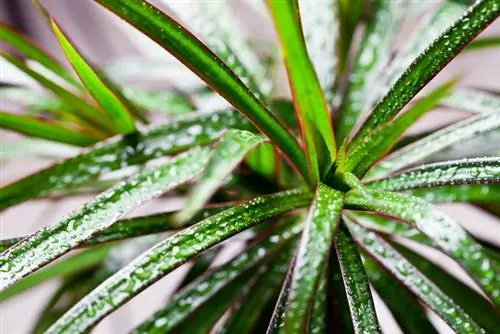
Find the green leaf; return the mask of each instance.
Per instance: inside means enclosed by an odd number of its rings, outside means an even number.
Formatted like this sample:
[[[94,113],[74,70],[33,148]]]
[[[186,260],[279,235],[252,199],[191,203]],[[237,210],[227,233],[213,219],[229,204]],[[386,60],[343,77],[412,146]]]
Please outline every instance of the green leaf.
[[[5,301],[5,300],[35,287],[49,280],[59,276],[63,276],[83,271],[89,268],[94,267],[101,263],[105,259],[109,252],[109,246],[103,246],[84,251],[70,256],[59,261],[29,276],[24,278],[15,284],[0,292],[0,301]]]
[[[500,183],[500,157],[485,158],[480,158],[466,159],[423,165],[403,171],[384,179],[374,181],[367,185],[372,188],[389,191],[402,191],[416,188],[439,187],[437,186],[468,184],[477,184]]]
[[[353,172],[357,177],[362,177],[374,162],[378,161],[396,142],[399,137],[425,113],[431,111],[438,102],[447,95],[455,83],[454,81],[450,81],[436,88],[433,92],[416,102],[410,109],[395,120],[380,126],[369,133],[363,139],[352,144],[348,151],[346,159],[343,166],[339,166],[338,173],[345,172]]]
[[[281,45],[297,115],[301,129],[302,137],[306,148],[310,177],[314,183],[318,182],[329,169],[335,158],[336,150],[329,110],[312,64],[309,59],[302,31],[297,0],[291,1],[269,1],[268,4]]]
[[[286,308],[292,280],[292,276],[295,266],[297,255],[294,255],[291,262],[289,267],[275,306],[272,313],[266,333],[269,334],[278,334],[280,330],[284,326],[285,322],[285,316]]]
[[[386,269],[393,276],[421,300],[448,324],[456,333],[481,333],[485,331],[467,314],[416,268],[385,241],[372,232],[369,232],[354,224],[350,224],[350,228],[355,239],[366,252]]]
[[[475,40],[470,44],[469,44],[465,50],[466,51],[479,51],[483,50],[487,48],[496,48],[500,47],[500,36],[488,36],[486,37],[482,37]]]
[[[377,262],[368,257],[364,257],[363,261],[365,270],[369,278],[370,282],[378,293],[395,318],[403,333],[412,334],[419,334],[423,333],[434,334],[438,334],[437,330],[433,327],[426,315],[424,309],[409,291],[405,289],[402,285],[395,282],[392,276],[383,270]]]
[[[312,306],[308,330],[312,334],[317,334],[326,333],[327,329],[327,323],[329,317],[327,307],[328,309],[328,278],[326,269],[326,265],[320,277],[317,288],[315,293],[313,306]]]
[[[58,123],[45,121],[29,116],[12,114],[0,111],[0,128],[6,129],[24,134],[28,136],[46,139],[76,146],[87,146],[96,142],[96,139],[89,135],[67,127]]]
[[[217,189],[223,185],[226,179],[238,165],[248,152],[260,144],[267,140],[264,136],[252,134],[251,132],[239,130],[228,130],[221,138],[200,179],[191,190],[186,203],[182,211],[178,215],[179,221],[185,221],[189,219],[208,202]]]
[[[337,253],[333,251],[330,252],[327,275],[328,283],[328,304],[330,315],[329,325],[341,333],[354,333],[353,323],[349,303],[347,296],[347,288],[344,281],[342,272]]]
[[[48,334],[74,331],[83,332],[89,329],[111,312],[140,292],[194,256],[209,248],[265,219],[275,216],[283,212],[307,205],[311,199],[311,193],[299,190],[293,190],[258,198],[220,213],[182,231],[160,243],[143,254],[106,281],[80,302],[47,331]]]
[[[22,53],[26,57],[39,63],[52,72],[78,88],[80,87],[77,82],[68,71],[51,56],[27,37],[15,31],[10,27],[4,24],[0,24],[0,40],[9,45],[18,52]]]
[[[82,55],[72,44],[60,29],[52,17],[51,22],[52,29],[68,60],[79,77],[85,87],[94,98],[103,111],[108,114],[116,127],[118,132],[123,133],[129,133],[135,131],[135,126],[129,110],[127,109],[126,104],[119,99],[105,82],[101,79],[99,75]]]
[[[406,192],[414,196],[420,197],[432,203],[443,203],[464,202],[481,203],[488,204],[486,203],[496,204],[500,199],[500,185],[493,184],[482,185],[479,184],[475,185],[469,185],[445,186],[433,188],[416,189]]]
[[[134,331],[137,333],[163,333],[171,331],[182,323],[187,321],[197,309],[209,302],[213,295],[221,291],[239,277],[250,271],[255,275],[258,264],[264,261],[269,261],[269,258],[276,254],[283,249],[290,239],[296,237],[302,228],[302,224],[295,222],[280,231],[269,236],[260,242],[249,248],[233,259],[219,268],[204,275],[193,282],[175,295],[166,307],[157,312]],[[186,303],[191,306],[186,308]]]
[[[487,113],[474,116],[444,128],[393,153],[386,157],[379,163],[372,168],[365,178],[377,178],[388,174],[404,167],[415,163],[431,155],[432,154],[452,145],[466,140],[500,127],[500,113]]]
[[[334,1],[324,1],[300,0],[298,3],[300,14],[300,19],[305,42],[310,60],[312,64],[328,105],[331,109],[333,107],[335,95],[337,56],[337,44],[339,36],[339,24]]]
[[[160,166],[142,174],[128,181],[122,182],[115,187],[103,193],[65,218],[56,227],[43,229],[9,249],[0,256],[0,279],[2,290],[51,261],[112,225],[119,217],[143,203],[152,199],[173,188],[190,180],[200,173],[208,160],[210,154],[208,149],[196,148],[174,158]]]
[[[201,145],[210,143],[227,129],[236,128],[251,130],[252,126],[246,119],[233,110],[222,110],[211,114],[195,115],[181,118],[167,124],[152,126],[141,132],[114,138],[98,145],[92,149],[6,186],[0,189],[0,208],[4,208],[63,189],[80,185],[107,172],[142,163],[155,158],[176,153],[197,145]]]
[[[339,27],[340,31],[339,38],[338,55],[339,63],[337,72],[339,77],[345,70],[348,64],[348,61],[353,39],[356,29],[363,13],[363,9],[368,5],[365,0],[336,0],[337,9],[339,20]]]
[[[361,38],[354,62],[350,73],[345,96],[339,109],[335,114],[335,133],[338,143],[342,143],[352,132],[356,123],[362,114],[366,107],[367,97],[375,85],[382,69],[387,63],[390,57],[392,44],[399,21],[406,6],[405,2],[384,0],[375,0],[371,5],[369,15],[365,24],[363,34]]]
[[[320,183],[318,186],[307,220],[298,250],[296,262],[293,271],[290,289],[288,293],[287,306],[285,316],[285,325],[283,329],[285,333],[299,333],[306,329],[308,313],[312,308],[314,300],[314,295],[331,247],[343,202],[343,194]]]
[[[498,310],[479,294],[467,285],[463,283],[427,259],[401,245],[395,243],[391,243],[393,247],[417,268],[466,312],[481,326],[489,333],[494,333],[498,328],[499,323],[498,316]]]
[[[192,282],[199,277],[205,272],[207,271],[212,264],[214,260],[220,253],[220,250],[224,247],[220,246],[216,246],[206,251],[195,258],[192,265],[180,284],[178,286],[176,291],[180,290]]]
[[[267,265],[262,265],[258,272],[261,274],[250,288],[248,293],[241,302],[230,314],[228,319],[218,333],[220,334],[225,333],[236,333],[247,334],[256,333],[255,328],[259,319],[263,316],[265,309],[264,305],[271,301],[272,297],[276,296],[293,257],[293,247],[287,247],[278,253],[273,261]],[[295,243],[290,243],[290,246],[295,246]]]
[[[378,103],[373,112],[364,123],[355,138],[355,142],[361,140],[369,131],[391,119],[400,110],[443,68],[476,36],[500,15],[500,5],[497,0],[480,0],[473,5],[464,15],[445,31],[422,53],[413,61],[408,70],[404,72],[382,100]]]
[[[90,128],[95,127],[99,130],[103,131],[107,134],[114,134],[115,131],[108,117],[98,109],[85,101],[70,91],[31,69],[21,61],[12,56],[1,51],[0,56],[38,82],[44,87],[50,91],[71,107],[64,110],[72,113],[72,116],[76,117],[79,119]]]
[[[294,164],[304,177],[308,177],[306,160],[302,151],[295,139],[269,111],[249,90],[222,61],[191,34],[170,17],[143,0],[134,1],[94,0],[125,20],[150,37],[173,55],[180,60],[210,86],[225,98],[239,111],[247,117],[284,152]]]
[[[422,199],[402,194],[379,191],[370,191],[370,197],[366,198],[351,191],[346,197],[346,203],[352,208],[357,208],[385,213],[401,218],[414,225],[424,234],[432,240],[438,247],[457,261],[489,296],[496,305],[500,305],[500,267],[499,263],[487,255],[483,247],[472,238],[451,218]]]
[[[121,86],[122,90],[126,97],[141,108],[150,112],[156,112],[168,115],[169,116],[179,116],[194,111],[195,107],[188,99],[186,96],[172,92],[161,90],[145,90],[127,86]]]
[[[456,89],[447,97],[440,102],[443,107],[456,109],[474,113],[494,113],[500,111],[500,96],[483,90],[468,88]]]
[[[359,252],[348,230],[343,226],[341,226],[335,238],[335,249],[338,259],[344,283],[354,331],[356,333],[381,333],[370,290],[368,279],[363,266]]]

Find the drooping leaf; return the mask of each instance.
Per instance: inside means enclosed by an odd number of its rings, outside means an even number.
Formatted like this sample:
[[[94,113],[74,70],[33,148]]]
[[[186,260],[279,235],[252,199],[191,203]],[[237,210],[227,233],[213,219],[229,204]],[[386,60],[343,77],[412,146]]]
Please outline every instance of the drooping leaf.
[[[181,222],[189,219],[206,204],[219,187],[223,185],[225,180],[237,166],[249,151],[258,145],[266,141],[266,138],[260,135],[256,135],[248,131],[236,130],[228,130],[221,138],[210,159],[200,179],[190,191],[187,202],[178,217]]]
[[[384,158],[381,162],[374,166],[366,176],[366,178],[372,178],[384,176],[401,168],[410,165],[423,159],[453,144],[461,142],[500,127],[500,113],[487,113],[474,116],[444,128],[395,152]]]
[[[268,1],[268,6],[272,15],[276,30],[281,43],[283,55],[287,71],[294,103],[301,130],[303,140],[306,148],[310,177],[315,184],[328,171],[335,158],[335,141],[328,107],[320,85],[307,51],[302,31],[300,20],[298,0],[292,1]]]
[[[308,55],[312,64],[328,105],[331,109],[334,105],[337,64],[337,44],[339,37],[339,24],[334,1],[330,1],[298,0],[301,24]]]
[[[280,284],[282,283],[287,272],[293,255],[293,247],[288,247],[281,251],[271,263],[262,267],[262,273],[251,287],[249,292],[235,309],[231,311],[230,316],[218,333],[218,334],[227,333],[227,334],[234,333],[248,334],[255,333],[255,328],[259,319],[265,310],[263,306],[270,301],[279,291]],[[291,242],[290,246],[294,246],[296,244]]]
[[[480,0],[473,5],[464,15],[445,31],[416,58],[409,67],[399,78],[382,100],[378,103],[374,110],[364,123],[355,137],[355,141],[361,140],[369,131],[381,124],[383,124],[393,117],[443,68],[476,36],[500,15],[500,4],[495,0]]]
[[[112,225],[119,217],[143,203],[152,199],[173,188],[190,180],[200,173],[208,160],[210,153],[208,148],[195,148],[172,159],[160,166],[139,175],[131,180],[123,182],[115,187],[103,193],[79,209],[75,211],[52,228],[43,229],[10,248],[0,256],[0,280],[2,290],[27,275],[55,259]]]
[[[472,43],[468,45],[465,51],[474,51],[483,50],[487,48],[496,48],[500,47],[500,36],[487,36],[489,37],[484,37],[476,39]]]
[[[0,189],[0,208],[5,208],[27,200],[50,194],[55,191],[82,184],[91,179],[104,173],[144,162],[159,157],[179,152],[194,146],[210,143],[227,129],[234,128],[252,130],[251,124],[239,114],[232,110],[222,110],[211,114],[187,116],[166,124],[148,127],[145,131],[121,137],[116,137],[100,144],[88,151],[10,184]]]
[[[355,245],[349,232],[346,227],[341,226],[335,238],[335,247],[346,291],[346,295],[351,316],[354,333],[381,333],[371,294],[367,276],[363,267],[360,254]]]
[[[432,93],[416,102],[409,110],[395,120],[380,126],[368,134],[362,139],[352,145],[349,149],[343,166],[339,166],[338,172],[351,172],[361,178],[371,166],[387,152],[401,135],[423,115],[434,107],[440,100],[446,96],[454,84],[454,81],[450,81],[435,89]]]
[[[55,21],[51,17],[51,23],[52,29],[60,44],[68,60],[84,85],[88,91],[94,98],[104,112],[108,114],[119,133],[130,133],[135,131],[135,126],[129,110],[127,109],[126,104],[119,99],[100,77],[99,73],[95,70],[81,54],[72,44],[61,30]]]
[[[400,283],[395,282],[391,275],[384,271],[376,261],[368,257],[364,257],[363,261],[365,270],[369,278],[370,282],[378,293],[395,318],[403,333],[414,334],[426,333],[433,334],[439,333],[432,325],[427,317],[423,308],[409,291],[404,288]]]
[[[367,98],[376,81],[381,70],[389,60],[392,44],[400,18],[406,6],[405,2],[399,1],[377,0],[372,2],[369,13],[359,45],[351,71],[349,75],[349,80],[346,89],[346,94],[339,109],[335,114],[335,132],[338,143],[342,143],[346,137],[350,135],[363,112],[366,106]]]
[[[294,164],[304,177],[308,177],[306,160],[301,149],[295,139],[255,96],[249,90],[222,61],[191,34],[170,17],[145,1],[126,1],[94,0],[133,25],[163,47],[180,60],[210,86],[230,102],[233,106],[247,117],[282,150]]]
[[[447,97],[441,101],[441,105],[447,108],[451,108],[473,113],[492,113],[500,111],[500,95],[491,93],[483,90],[468,88],[456,89]]]
[[[286,307],[284,332],[289,333],[298,333],[303,331],[306,327],[308,314],[313,305],[315,291],[329,253],[338,221],[343,202],[343,194],[320,183],[318,186],[307,220],[298,250],[296,262],[293,271],[291,284]]]
[[[6,129],[24,134],[31,137],[35,137],[77,146],[87,146],[96,142],[97,139],[89,135],[67,127],[58,123],[45,121],[33,117],[22,115],[17,115],[0,111],[0,128]]]
[[[496,260],[489,257],[482,246],[471,237],[451,218],[424,200],[403,194],[371,190],[369,198],[350,192],[346,197],[346,202],[350,207],[376,211],[399,217],[415,226],[424,234],[434,242],[436,246],[456,260],[478,284],[492,300],[496,305],[500,305],[500,265]]]
[[[144,253],[130,264],[124,267],[116,274],[107,280],[81,301],[46,332],[49,333],[59,333],[63,331],[87,331],[108,314],[168,273],[189,259],[207,249],[263,220],[279,214],[308,204],[311,199],[311,193],[299,190],[294,190],[258,198],[220,213],[184,230],[160,243]]]
[[[6,289],[0,292],[0,301],[4,301],[9,298],[14,296],[43,283],[55,277],[68,275],[77,273],[98,265],[104,260],[109,252],[110,247],[107,245],[87,250],[68,257],[23,279]]]
[[[196,280],[173,296],[170,302],[162,309],[158,311],[135,330],[135,333],[163,333],[171,331],[184,322],[189,320],[195,312],[211,299],[214,295],[221,291],[239,277],[249,271],[256,273],[256,268],[261,262],[266,261],[282,249],[283,249],[290,239],[296,236],[301,231],[302,224],[295,222],[280,232],[276,232],[262,241],[249,248],[233,259],[219,268],[204,275]],[[187,304],[191,306],[188,308],[182,306]],[[163,324],[160,326],[156,325],[159,323]]]
[[[477,184],[500,183],[500,157],[493,157],[491,158],[478,158],[450,161],[419,166],[411,169],[405,170],[389,177],[369,183],[368,186],[377,189],[389,191],[401,191],[418,188],[436,187],[449,185],[472,184]]]
[[[0,40],[9,45],[29,59],[36,61],[55,74],[59,76],[76,87],[80,87],[77,82],[67,70],[50,55],[42,49],[26,36],[23,35],[4,24],[0,24]]]
[[[416,268],[385,241],[372,232],[367,231],[355,224],[349,225],[355,239],[366,252],[379,263],[393,276],[421,300],[448,324],[452,329],[458,333],[480,333],[485,331],[477,323],[426,277]]]
[[[70,91],[35,71],[30,68],[21,61],[12,56],[1,51],[0,56],[28,75],[54,94],[71,107],[64,110],[72,113],[72,115],[78,118],[91,128],[95,126],[97,130],[103,131],[107,134],[114,134],[115,131],[108,117],[98,109],[85,101]]]
[[[500,185],[496,184],[489,184],[483,185],[481,184],[471,185],[465,184],[467,185],[445,186],[433,188],[415,189],[406,192],[414,196],[420,197],[432,203],[444,203],[463,202],[491,204],[497,203],[500,199]]]
[[[391,245],[420,271],[427,277],[466,312],[481,326],[488,332],[492,333],[496,331],[500,322],[498,318],[498,310],[490,303],[474,290],[427,259],[399,244],[391,243]]]

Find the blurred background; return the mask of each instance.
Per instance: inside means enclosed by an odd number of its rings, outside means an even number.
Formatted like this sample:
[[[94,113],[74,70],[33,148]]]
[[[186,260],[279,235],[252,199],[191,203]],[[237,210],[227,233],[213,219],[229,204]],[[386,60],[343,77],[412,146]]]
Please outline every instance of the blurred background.
[[[113,72],[116,79],[134,86],[160,90],[184,89],[192,85],[200,85],[198,79],[185,70],[166,52],[141,34],[89,0],[43,0],[42,2],[84,54],[94,63]],[[14,207],[0,214],[0,230],[2,239],[28,234],[43,226],[54,224],[71,211],[89,199],[85,196],[73,196],[65,199],[36,200]],[[185,265],[163,279],[107,318],[95,329],[95,333],[124,333],[142,321],[162,305],[176,286],[178,279],[189,268]],[[430,84],[435,85],[457,74],[461,75],[460,85],[500,92],[500,48],[464,54],[455,60]],[[28,333],[41,310],[61,282],[53,280],[0,304],[0,333]],[[36,42],[63,63],[67,64],[50,30],[29,0],[0,0],[0,21],[7,24],[32,37]],[[276,54],[277,50],[271,25],[260,3],[242,0],[230,0],[231,9],[240,22],[242,33],[251,38],[261,54]],[[492,216],[476,207],[465,205],[444,205],[445,210],[473,233],[482,233],[488,241],[499,243],[500,226]],[[0,181],[2,185],[50,164],[50,160],[21,157],[7,161],[2,158],[1,163]],[[447,110],[430,114],[411,130],[415,132],[463,118],[463,113]],[[37,88],[34,82],[2,59],[0,63],[0,81],[19,84]],[[420,11],[433,6],[439,1],[412,1],[413,20],[405,20],[394,49],[403,44],[408,33],[413,28]],[[133,215],[171,209],[182,205],[182,198],[165,201],[160,199],[134,211]],[[276,94],[280,96],[290,96],[282,66],[276,66],[273,76],[281,84]],[[377,303],[377,310],[386,319],[384,327],[386,333],[399,333],[383,305]],[[0,130],[1,147],[6,147],[21,137]],[[469,283],[458,266],[450,261],[441,264]],[[488,35],[500,35],[500,21],[496,20],[483,34]],[[431,314],[433,320],[444,332],[450,332],[447,326]],[[0,95],[0,109],[14,108]],[[151,1],[156,5],[167,10],[167,1]],[[236,250],[233,245],[223,254],[221,260]],[[60,152],[64,156],[75,152]]]

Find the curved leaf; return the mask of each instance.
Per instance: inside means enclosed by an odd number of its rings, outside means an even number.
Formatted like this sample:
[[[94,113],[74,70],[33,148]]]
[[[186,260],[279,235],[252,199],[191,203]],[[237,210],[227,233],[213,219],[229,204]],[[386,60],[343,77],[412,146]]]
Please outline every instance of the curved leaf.
[[[253,134],[247,131],[237,130],[228,130],[221,138],[210,159],[200,179],[191,190],[184,207],[178,216],[180,221],[185,221],[189,219],[208,202],[211,197],[224,182],[227,176],[231,174],[247,153],[258,145],[266,141],[265,137]]]
[[[155,158],[176,153],[197,145],[208,144],[229,128],[236,128],[252,130],[251,124],[234,110],[222,110],[211,114],[187,116],[166,124],[148,127],[145,132],[116,137],[99,144],[95,147],[76,156],[6,186],[0,189],[0,208],[5,208],[27,200],[46,195],[58,190],[82,184],[91,179],[107,172],[142,163]]]
[[[60,29],[52,17],[50,22],[55,35],[68,60],[84,85],[89,92],[94,98],[104,112],[107,113],[120,133],[129,133],[135,130],[134,122],[124,103],[119,99],[99,76],[99,75],[88,62],[72,44]]]
[[[395,152],[384,158],[381,162],[374,166],[366,176],[366,178],[371,178],[383,176],[423,159],[453,144],[461,142],[478,135],[500,127],[500,113],[493,113],[491,114],[483,114],[468,118],[462,121],[444,128]]]
[[[143,254],[106,281],[80,302],[47,331],[48,334],[64,331],[73,331],[82,332],[89,329],[111,312],[143,290],[197,254],[246,229],[263,220],[279,214],[308,204],[311,199],[311,193],[295,190],[258,198],[220,213],[184,230],[160,243]]]
[[[246,250],[229,262],[214,271],[210,272],[196,280],[172,297],[172,299],[166,307],[157,312],[135,330],[135,333],[163,333],[172,331],[194,313],[207,302],[217,293],[221,291],[239,277],[250,271],[255,275],[257,265],[263,261],[265,261],[282,249],[287,242],[301,231],[302,224],[294,223],[277,233],[274,233],[270,236]],[[184,306],[189,304],[189,308]]]
[[[439,187],[437,186],[468,184],[477,184],[500,183],[500,157],[493,157],[491,158],[479,158],[467,159],[424,165],[403,171],[384,179],[374,181],[368,184],[368,186],[377,189],[389,191],[402,191],[416,188]]]
[[[378,293],[395,318],[403,333],[412,334],[419,334],[423,333],[434,334],[438,334],[437,330],[434,328],[427,317],[423,308],[409,291],[399,284],[395,282],[392,276],[380,268],[377,262],[368,257],[364,257],[363,261],[365,270],[369,278],[370,282]]]
[[[364,123],[355,137],[355,141],[361,140],[368,132],[377,126],[386,122],[394,116],[443,68],[476,36],[500,15],[500,5],[497,0],[480,0],[473,5],[464,15],[445,31],[416,59],[412,63],[406,72],[405,71],[383,99],[378,103],[373,112]]]
[[[48,229],[43,229],[1,254],[0,259],[0,281],[2,290],[27,275],[87,240],[114,223],[119,217],[143,203],[150,200],[175,187],[190,180],[200,173],[208,160],[210,153],[208,149],[196,148],[178,156],[151,171],[146,172],[103,193],[64,219],[55,227]]]
[[[436,203],[469,202],[476,203],[482,203],[486,204],[489,203],[494,204],[500,202],[500,185],[494,184],[490,184],[484,185],[479,184],[475,185],[459,185],[445,186],[433,188],[414,189],[406,192],[414,196],[422,198],[429,202]]]
[[[482,50],[486,48],[496,48],[500,47],[500,36],[488,36],[486,37],[482,37],[475,40],[470,44],[469,44],[465,50],[466,51],[473,51]]]
[[[492,113],[500,111],[500,96],[483,90],[468,88],[456,89],[447,97],[440,102],[443,107],[456,109],[474,113]]]
[[[403,1],[377,0],[372,2],[369,15],[365,24],[363,34],[359,43],[360,47],[357,51],[355,59],[350,73],[345,96],[339,109],[335,114],[335,133],[337,141],[341,143],[349,136],[354,129],[356,123],[359,119],[364,111],[370,90],[374,87],[379,74],[389,60],[393,39],[395,35],[398,24],[406,5]]]
[[[180,60],[216,91],[224,97],[239,111],[247,117],[283,151],[306,179],[308,177],[306,160],[300,147],[293,136],[283,126],[249,90],[222,61],[191,34],[170,17],[143,0],[134,1],[94,0],[133,25],[147,35]]]
[[[307,324],[307,320],[308,314],[313,305],[315,292],[332,244],[334,233],[336,229],[343,202],[343,194],[320,183],[318,186],[307,220],[298,250],[297,256],[291,279],[291,283],[288,295],[285,317],[284,333],[297,333],[302,332]]]
[[[454,220],[423,200],[403,194],[378,191],[370,191],[370,197],[366,198],[351,191],[346,197],[346,202],[349,206],[366,210],[371,210],[396,216],[401,218],[413,224],[424,234],[428,237],[441,249],[457,261],[489,296],[496,305],[500,305],[500,266],[498,262],[487,255],[483,247],[467,234]]]
[[[361,140],[353,144],[349,149],[343,166],[339,166],[339,172],[351,172],[359,177],[363,176],[373,163],[380,159],[391,147],[401,135],[423,115],[434,107],[440,100],[446,96],[455,83],[454,81],[450,81],[435,89],[432,93],[417,101],[410,109],[395,120],[380,126],[369,133]]]
[[[96,142],[97,139],[89,135],[56,123],[44,121],[30,116],[18,115],[8,113],[0,111],[0,128],[15,131],[29,136],[41,138],[76,146],[87,146]]]
[[[195,107],[191,101],[184,95],[162,90],[145,90],[127,86],[121,86],[124,95],[136,105],[145,110],[152,112],[156,112],[168,115],[169,116],[178,116],[195,111]]]
[[[355,245],[349,232],[344,226],[341,226],[335,238],[335,247],[344,283],[354,331],[356,333],[381,333],[370,290],[368,279],[363,266],[359,252]]]
[[[328,170],[335,159],[335,141],[328,107],[313,66],[310,61],[303,35],[300,20],[298,0],[291,1],[267,1],[281,45],[297,115],[306,149],[310,177],[316,184]]]
[[[467,314],[416,268],[385,241],[372,232],[369,232],[352,223],[350,227],[356,240],[367,253],[378,262],[393,276],[428,306],[448,324],[452,329],[458,333],[482,333],[485,331]]]
[[[80,87],[77,82],[67,70],[50,55],[42,49],[26,36],[25,36],[14,30],[10,27],[2,23],[0,26],[0,40],[9,45],[17,51],[21,53],[26,57],[39,63],[52,72],[78,88]]]

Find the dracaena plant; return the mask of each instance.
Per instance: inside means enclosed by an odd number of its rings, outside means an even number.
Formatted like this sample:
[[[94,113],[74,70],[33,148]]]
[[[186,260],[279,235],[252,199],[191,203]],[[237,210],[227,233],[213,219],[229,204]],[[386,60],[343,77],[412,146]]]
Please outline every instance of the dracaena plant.
[[[284,62],[292,99],[275,99],[275,83],[265,62],[239,31],[227,3],[166,1],[164,11],[143,0],[94,0],[98,4],[145,34],[184,64],[207,85],[184,91],[149,91],[122,83],[118,71],[94,66],[47,10],[35,3],[55,35],[73,71],[61,65],[29,39],[5,25],[0,26],[0,38],[23,58],[2,51],[3,58],[46,88],[46,94],[4,83],[3,96],[24,104],[24,114],[1,112],[0,126],[38,139],[16,142],[6,154],[15,151],[56,160],[58,151],[75,155],[0,188],[1,209],[39,198],[62,198],[83,192],[97,195],[54,226],[44,228],[28,236],[3,240],[0,264],[1,300],[6,300],[51,278],[62,277],[61,284],[42,312],[33,331],[51,333],[84,333],[146,288],[188,261],[193,265],[168,301],[133,331],[137,333],[330,333],[337,332],[374,333],[381,332],[371,293],[375,289],[405,333],[437,333],[426,315],[425,305],[458,333],[493,333],[499,329],[500,283],[500,253],[498,247],[470,234],[437,206],[441,203],[469,202],[497,213],[500,200],[500,147],[494,138],[500,127],[500,96],[492,92],[457,86],[458,77],[433,88],[425,87],[433,77],[462,52],[499,45],[497,37],[474,39],[500,15],[500,0],[444,1],[426,7],[413,31],[393,57],[392,50],[399,26],[415,12],[410,2],[382,0],[350,1],[270,0],[257,10],[273,23],[280,51],[271,54],[271,63]],[[468,117],[440,128],[410,136],[404,134],[419,118],[439,107],[464,110]],[[187,199],[181,210],[124,219],[120,218],[146,201],[182,194]],[[444,259],[456,261],[474,282],[474,289],[426,258],[428,254],[415,251],[410,242],[434,249]],[[216,268],[210,264],[230,238],[244,240],[245,249]],[[222,96],[228,103],[226,107],[197,109],[208,99]],[[159,110],[169,115],[163,124],[148,125]],[[101,142],[80,151],[72,147]]]

